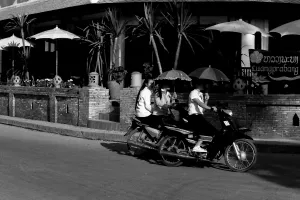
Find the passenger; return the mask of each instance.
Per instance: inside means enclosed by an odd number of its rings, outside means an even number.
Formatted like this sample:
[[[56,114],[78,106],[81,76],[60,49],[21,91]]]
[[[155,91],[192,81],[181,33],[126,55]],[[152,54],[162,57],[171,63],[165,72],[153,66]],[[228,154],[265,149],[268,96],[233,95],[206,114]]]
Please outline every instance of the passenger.
[[[161,118],[168,115],[168,109],[171,104],[172,100],[172,98],[170,92],[169,93],[170,88],[165,84],[158,83],[157,85],[158,85],[157,91],[155,93],[154,100],[154,108],[153,115],[155,115]]]

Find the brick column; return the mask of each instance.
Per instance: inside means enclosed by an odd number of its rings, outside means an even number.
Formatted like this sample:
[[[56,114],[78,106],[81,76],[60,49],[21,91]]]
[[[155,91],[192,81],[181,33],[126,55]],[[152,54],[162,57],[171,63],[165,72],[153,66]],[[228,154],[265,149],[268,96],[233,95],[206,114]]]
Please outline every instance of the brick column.
[[[54,96],[52,92],[49,96],[49,116],[50,122],[57,123],[57,100],[55,94]]]
[[[78,126],[87,127],[89,111],[89,92],[87,87],[84,87],[79,90],[78,107]]]
[[[92,88],[88,88],[88,119],[99,119],[99,114],[102,113],[109,113],[110,111],[109,90],[105,88],[99,87],[90,87]]]
[[[139,89],[137,88],[125,88],[121,90],[120,99],[120,124],[121,130],[125,131],[131,123],[131,117],[134,116],[135,112],[135,103]]]
[[[15,98],[13,93],[11,92],[9,93],[8,94],[8,109],[9,113],[8,111],[9,116],[14,117],[15,115]]]

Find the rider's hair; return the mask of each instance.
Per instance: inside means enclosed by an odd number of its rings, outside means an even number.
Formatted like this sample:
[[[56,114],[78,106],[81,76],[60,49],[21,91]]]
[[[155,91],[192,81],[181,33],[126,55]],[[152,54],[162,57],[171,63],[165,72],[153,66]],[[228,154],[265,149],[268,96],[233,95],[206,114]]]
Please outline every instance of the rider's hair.
[[[142,90],[146,87],[150,80],[152,80],[150,77],[149,79],[145,79],[137,95],[136,101],[135,104],[135,108],[136,110],[137,106],[140,94]]]

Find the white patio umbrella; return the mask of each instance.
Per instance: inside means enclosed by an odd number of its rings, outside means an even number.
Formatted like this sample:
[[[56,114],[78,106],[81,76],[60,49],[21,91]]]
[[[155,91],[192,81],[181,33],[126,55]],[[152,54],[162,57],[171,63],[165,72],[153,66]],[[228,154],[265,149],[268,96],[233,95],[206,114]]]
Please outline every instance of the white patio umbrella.
[[[56,26],[56,28],[39,33],[29,37],[29,38],[40,39],[55,39],[56,41],[56,76],[58,73],[58,52],[57,43],[57,39],[79,39],[80,37],[72,33],[61,29]]]
[[[262,35],[263,36],[267,37],[270,36],[270,35],[258,27],[255,26],[246,22],[241,19],[237,20],[228,22],[220,23],[209,27],[204,30],[217,30],[221,32],[235,32],[245,34],[255,34],[256,32],[260,32]]]
[[[295,20],[297,21],[293,21],[282,25],[269,31],[270,33],[273,32],[279,33],[281,36],[290,35],[300,35],[300,20]]]
[[[13,34],[13,35],[7,38],[0,39],[0,50],[5,50],[6,47],[23,47],[23,43],[21,38],[17,37]],[[26,40],[24,42],[25,46],[29,47],[33,47],[33,45],[29,42]],[[12,65],[12,69],[14,72],[14,49],[13,52]]]

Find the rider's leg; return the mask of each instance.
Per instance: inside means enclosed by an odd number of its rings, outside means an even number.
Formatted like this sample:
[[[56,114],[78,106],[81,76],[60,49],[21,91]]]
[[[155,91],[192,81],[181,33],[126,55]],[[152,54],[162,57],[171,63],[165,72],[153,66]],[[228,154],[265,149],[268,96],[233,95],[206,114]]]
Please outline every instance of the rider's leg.
[[[192,129],[193,129],[195,133],[199,134],[203,131],[202,124],[203,119],[203,115],[199,114],[197,115],[190,115],[189,118],[189,124],[190,124]],[[206,150],[201,147],[202,141],[200,138],[194,147],[193,146],[193,151],[195,152],[199,152],[203,153],[207,152]]]

